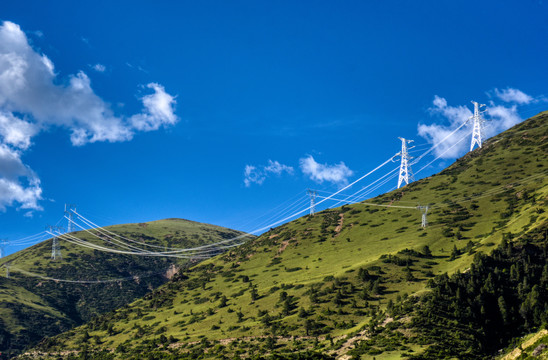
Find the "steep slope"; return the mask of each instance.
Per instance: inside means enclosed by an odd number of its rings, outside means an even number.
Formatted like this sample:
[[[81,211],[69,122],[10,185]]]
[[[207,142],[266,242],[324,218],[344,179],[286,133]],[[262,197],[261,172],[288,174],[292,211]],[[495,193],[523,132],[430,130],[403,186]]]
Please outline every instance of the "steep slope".
[[[487,141],[482,148],[469,153],[439,174],[363,203],[323,211],[313,216],[306,216],[272,230],[234,250],[203,262],[132,304],[95,319],[83,326],[43,342],[39,349],[60,357],[62,349],[84,352],[88,358],[114,357],[124,359],[139,359],[145,351],[151,359],[171,355],[181,358],[199,358],[233,356],[254,358],[274,354],[280,358],[314,358],[320,355],[347,358],[355,347],[354,358],[398,359],[402,353],[417,354],[428,350],[434,336],[417,339],[417,329],[403,326],[414,315],[412,306],[396,321],[387,315],[398,305],[413,303],[430,293],[426,284],[437,275],[467,271],[477,254],[490,253],[504,240],[520,239],[543,229],[547,222],[548,113],[544,112]],[[418,204],[430,204],[427,229],[421,229],[421,212],[415,208]]]
[[[182,259],[112,254],[77,246],[62,240],[60,240],[62,259],[51,260],[51,239],[1,259],[0,267],[7,263],[10,270],[10,278],[0,277],[0,353],[6,354],[15,353],[32,344],[46,335],[54,335],[86,321],[97,315],[110,311],[144,295],[164,283],[180,268],[188,264],[190,260]],[[208,244],[241,235],[240,232],[216,226],[179,219],[169,219],[145,223],[117,225],[105,228],[110,231],[152,245],[185,248]],[[98,240],[91,234],[83,231],[73,234],[78,237],[93,242]]]
[[[520,359],[527,360],[540,359],[538,360],[548,359],[548,329],[543,329],[535,333],[527,335],[520,339],[518,344],[514,344],[506,353],[498,358],[501,360],[511,360]]]

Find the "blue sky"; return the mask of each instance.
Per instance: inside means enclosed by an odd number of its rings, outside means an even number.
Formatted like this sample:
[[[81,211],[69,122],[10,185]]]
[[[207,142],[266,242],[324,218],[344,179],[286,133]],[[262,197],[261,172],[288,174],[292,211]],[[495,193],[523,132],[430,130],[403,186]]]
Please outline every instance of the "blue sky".
[[[471,115],[471,99],[487,104],[488,136],[548,108],[547,95],[548,71],[548,5],[542,1],[374,1],[184,1],[180,2],[112,1],[3,1],[0,8],[0,237],[13,240],[42,231],[46,224],[55,224],[62,216],[64,203],[75,203],[81,213],[103,225],[178,217],[250,231],[284,216],[278,212],[294,202],[303,206],[306,188],[334,192],[363,175],[400,150],[399,136],[415,140],[419,151],[436,144]],[[420,178],[438,171],[468,150],[469,140],[461,141],[470,127],[464,127],[415,166],[420,168],[439,157],[416,177]],[[397,183],[396,179],[376,191],[388,191]],[[359,190],[359,185],[344,192],[350,194]],[[379,177],[392,169],[382,168]]]

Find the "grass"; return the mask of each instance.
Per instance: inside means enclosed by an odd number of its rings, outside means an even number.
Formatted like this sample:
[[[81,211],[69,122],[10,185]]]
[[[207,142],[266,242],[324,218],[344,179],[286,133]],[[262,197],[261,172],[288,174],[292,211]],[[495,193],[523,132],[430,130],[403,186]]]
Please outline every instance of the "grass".
[[[544,210],[548,194],[547,159],[548,113],[545,112],[486,142],[483,148],[467,154],[441,173],[368,201],[373,203],[413,206],[432,203],[428,216],[429,228],[421,229],[421,214],[419,210],[380,207],[358,204],[323,211],[313,216],[306,216],[279,227],[229,252],[196,265],[188,272],[149,295],[96,321],[115,326],[111,335],[99,327],[86,325],[53,339],[48,350],[81,349],[83,333],[109,344],[88,344],[93,349],[114,349],[123,344],[136,353],[156,342],[161,335],[170,336],[189,353],[218,346],[222,348],[228,339],[243,339],[238,346],[221,350],[232,357],[239,349],[249,356],[254,348],[283,353],[312,349],[327,353],[334,351],[360,330],[383,325],[382,310],[398,298],[425,293],[428,279],[439,274],[466,271],[476,252],[488,252],[505,237],[516,238],[545,222],[548,216]],[[390,338],[377,347],[385,350],[377,359],[397,358],[410,350],[420,351],[409,346],[391,350]],[[275,341],[264,348],[264,338],[292,338],[292,342]],[[432,257],[424,253],[425,245],[432,251]],[[221,296],[227,297],[226,306],[221,306]],[[214,342],[207,346],[203,339]],[[342,229],[337,230],[342,217]],[[117,356],[131,358],[125,353]]]
[[[47,335],[54,335],[86,321],[99,314],[110,311],[144,295],[167,281],[165,275],[168,268],[173,265],[183,267],[188,265],[188,259],[178,259],[148,258],[126,255],[119,256],[80,247],[61,240],[62,259],[51,261],[51,239],[0,259],[0,267],[4,264],[10,264],[10,278],[0,277],[0,323],[12,338],[11,344],[0,341],[0,352],[11,349],[15,352]],[[214,242],[240,235],[240,232],[216,226],[179,219],[168,219],[144,223],[109,226],[108,230],[135,240],[159,246],[191,247]],[[122,278],[140,277],[138,280],[124,281],[101,284],[75,284],[50,281],[25,275],[21,270],[57,279],[76,280],[106,280]],[[98,243],[91,234],[82,231],[73,234],[79,238]]]

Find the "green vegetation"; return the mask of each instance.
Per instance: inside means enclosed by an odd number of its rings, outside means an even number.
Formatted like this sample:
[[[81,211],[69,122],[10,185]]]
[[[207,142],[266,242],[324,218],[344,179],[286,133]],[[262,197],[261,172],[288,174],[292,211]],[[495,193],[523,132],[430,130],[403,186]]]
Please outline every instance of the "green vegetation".
[[[502,244],[489,255],[477,253],[469,269],[465,272],[458,272],[450,276],[443,274],[429,281],[427,286],[433,290],[420,297],[407,297],[387,307],[387,313],[394,320],[389,326],[372,330],[372,340],[362,343],[349,353],[353,355],[368,354],[377,343],[379,338],[389,339],[400,344],[416,344],[428,346],[425,351],[418,355],[409,355],[408,359],[439,359],[454,358],[481,359],[489,356],[505,346],[517,335],[525,334],[548,324],[548,222],[512,242],[504,240]],[[404,336],[405,332],[412,336]]]
[[[0,267],[5,263],[10,263],[10,278],[0,277],[0,354],[15,354],[23,348],[36,342],[46,335],[54,335],[83,323],[100,314],[111,311],[147,294],[151,290],[165,283],[175,270],[189,265],[187,260],[179,260],[121,255],[114,255],[76,246],[61,240],[62,258],[54,261],[50,260],[52,240],[48,240],[0,260]],[[240,235],[240,232],[214,226],[178,219],[170,219],[146,223],[117,225],[107,228],[111,231],[136,240],[160,246],[189,247],[210,243]],[[71,283],[50,281],[26,275],[21,271],[27,271],[51,278],[73,280],[102,280],[121,279],[120,281],[92,284]],[[80,232],[76,236],[91,241],[97,241],[90,233]]]
[[[545,325],[547,311],[545,270],[547,245],[548,157],[548,113],[543,113],[487,141],[483,148],[468,154],[439,174],[373,199],[369,203],[415,206],[419,204],[432,204],[428,217],[429,227],[422,230],[420,210],[372,206],[364,204],[347,205],[301,218],[272,230],[237,248],[192,267],[145,297],[58,336],[46,339],[35,349],[44,358],[141,359],[145,353],[151,359],[247,358],[256,359],[338,357],[346,354],[356,359],[391,359],[488,358],[511,343],[512,339]]]

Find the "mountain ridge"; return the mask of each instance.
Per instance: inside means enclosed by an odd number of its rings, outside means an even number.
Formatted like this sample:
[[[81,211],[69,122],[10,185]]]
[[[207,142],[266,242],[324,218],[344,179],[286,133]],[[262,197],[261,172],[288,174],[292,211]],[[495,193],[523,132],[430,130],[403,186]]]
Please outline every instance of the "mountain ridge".
[[[238,247],[194,266],[178,274],[168,283],[135,302],[94,319],[85,325],[44,341],[36,350],[45,358],[61,356],[61,351],[70,350],[89,358],[111,358],[138,359],[145,353],[151,358],[252,358],[303,359],[320,357],[393,359],[402,357],[431,359],[438,340],[434,334],[422,334],[408,323],[421,317],[414,311],[413,304],[424,306],[420,299],[430,299],[439,289],[428,285],[446,286],[473,265],[476,259],[487,259],[508,241],[515,241],[515,251],[523,248],[521,241],[533,241],[542,248],[547,240],[535,233],[547,225],[548,184],[547,180],[548,152],[548,112],[544,112],[483,143],[483,147],[465,155],[440,173],[412,183],[403,188],[361,203],[326,210],[286,223]],[[428,214],[428,228],[421,228],[421,213],[416,209],[389,207],[398,204],[413,207],[419,204],[432,204]],[[474,359],[493,355],[474,348]],[[463,342],[474,333],[462,327]],[[450,348],[441,358],[458,356]],[[407,311],[400,314],[393,313],[395,307]],[[515,330],[524,331],[530,328],[521,326]]]
[[[56,260],[51,259],[52,240],[49,239],[1,259],[0,265],[9,264],[10,278],[0,278],[1,318],[5,330],[0,336],[0,353],[16,352],[40,339],[45,335],[53,335],[82,323],[99,314],[107,312],[147,293],[165,282],[181,268],[198,260],[147,258],[137,257],[129,255],[115,255],[80,247],[66,241],[60,240],[62,257]],[[145,223],[130,223],[110,226],[103,228],[139,242],[146,241],[149,245],[169,247],[173,246],[190,247],[215,243],[233,237],[242,235],[244,233],[214,225],[180,219],[176,221],[170,220],[157,220]],[[91,233],[81,230],[71,235],[97,243],[97,239]]]

